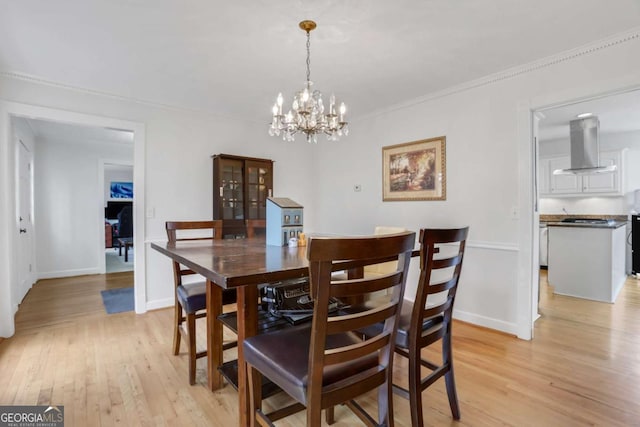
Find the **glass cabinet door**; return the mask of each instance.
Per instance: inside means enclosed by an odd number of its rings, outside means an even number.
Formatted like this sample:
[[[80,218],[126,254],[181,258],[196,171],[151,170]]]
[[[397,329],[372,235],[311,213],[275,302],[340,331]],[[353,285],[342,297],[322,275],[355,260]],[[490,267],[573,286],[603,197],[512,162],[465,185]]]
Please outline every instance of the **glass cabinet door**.
[[[272,184],[272,162],[267,162],[249,161],[247,164],[247,193],[248,219],[266,219],[266,203],[267,197],[271,196]]]
[[[221,179],[220,183],[221,187],[222,219],[228,220],[235,219],[244,220],[244,206],[243,187],[244,183],[243,176],[243,162],[235,160],[226,160],[222,163],[221,172]]]

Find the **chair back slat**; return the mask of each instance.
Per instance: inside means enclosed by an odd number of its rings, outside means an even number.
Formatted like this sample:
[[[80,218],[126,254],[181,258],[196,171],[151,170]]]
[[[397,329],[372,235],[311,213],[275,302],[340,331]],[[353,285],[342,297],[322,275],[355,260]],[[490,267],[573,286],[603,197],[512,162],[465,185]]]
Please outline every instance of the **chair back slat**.
[[[458,265],[462,262],[462,257],[459,253],[458,255],[448,258],[438,259],[434,259],[432,264],[432,268],[435,269],[440,269]]]
[[[307,257],[309,261],[310,285],[315,301],[311,337],[308,392],[311,400],[322,395],[323,367],[329,364],[347,363],[355,359],[367,356],[375,357],[379,364],[378,368],[345,382],[344,387],[359,387],[370,386],[372,382],[391,380],[391,366],[393,358],[392,346],[394,342],[410,259],[415,241],[415,232],[403,232],[389,235],[341,238],[311,237],[308,242]],[[380,277],[366,277],[359,279],[332,280],[332,272],[341,261],[358,262],[363,266],[377,264],[382,260],[396,260],[396,271]],[[333,296],[366,298],[369,294],[386,289],[392,290],[386,301],[374,305],[363,304],[360,310],[329,313],[329,298]],[[375,325],[381,322],[385,323],[381,331],[365,341],[340,347],[328,347],[329,337]],[[338,396],[344,389],[334,384],[330,392],[324,390],[323,400]]]
[[[357,344],[333,349],[329,349],[325,352],[324,361],[325,366],[343,363],[347,360],[352,360],[363,357],[367,355],[378,351],[386,346],[390,343],[390,335],[380,335],[372,339],[367,340]]]
[[[394,272],[378,277],[374,277],[375,280],[367,279],[352,279],[332,282],[331,292],[331,296],[338,298],[348,297],[365,293],[371,293],[387,289],[393,286],[397,285],[401,282],[402,274],[398,272]]]
[[[441,303],[431,306],[423,310],[423,319],[428,319],[435,316],[445,312],[450,309],[453,304],[453,298],[448,298]]]
[[[369,325],[385,321],[388,318],[394,315],[396,310],[396,305],[392,303],[387,303],[370,310],[346,315],[331,317],[328,318],[327,335],[331,335],[361,329]]]
[[[212,221],[166,221],[165,226],[169,245],[174,245],[180,241],[196,241],[222,239],[222,220],[214,220]],[[175,286],[182,286],[182,276],[195,275],[196,273],[190,269],[184,267],[178,262],[174,261],[173,264]],[[209,235],[206,237],[191,234],[183,236],[178,234],[181,231],[195,231],[200,231],[205,232]]]
[[[443,292],[451,289],[457,285],[459,278],[457,274],[454,274],[453,277],[446,281],[429,285],[429,293],[432,294]]]

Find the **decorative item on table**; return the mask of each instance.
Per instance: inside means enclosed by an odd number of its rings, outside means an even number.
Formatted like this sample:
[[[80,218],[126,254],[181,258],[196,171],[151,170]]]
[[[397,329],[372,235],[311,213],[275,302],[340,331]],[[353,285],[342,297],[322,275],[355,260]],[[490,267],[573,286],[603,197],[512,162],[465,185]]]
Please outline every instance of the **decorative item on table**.
[[[383,159],[383,201],[441,200],[446,200],[446,136],[439,137],[384,147],[382,151]]]
[[[310,32],[316,28],[316,23],[310,20],[306,20],[299,23],[299,27],[306,32],[307,39],[306,46],[307,55],[306,64],[306,82],[303,90],[297,92],[294,97],[291,109],[283,115],[283,98],[282,93],[278,94],[276,101],[272,108],[272,122],[269,129],[269,135],[281,136],[286,141],[293,141],[297,133],[305,133],[307,142],[317,143],[317,134],[326,134],[329,141],[337,141],[341,135],[348,135],[348,123],[345,119],[346,109],[344,102],[340,103],[337,111],[335,95],[330,96],[328,113],[326,113],[322,97],[322,93],[318,90],[312,90],[313,83],[310,79]]]
[[[291,238],[297,240],[303,232],[303,207],[296,202],[288,198],[271,197],[267,198],[266,215],[266,241],[268,245],[283,246],[290,245]]]

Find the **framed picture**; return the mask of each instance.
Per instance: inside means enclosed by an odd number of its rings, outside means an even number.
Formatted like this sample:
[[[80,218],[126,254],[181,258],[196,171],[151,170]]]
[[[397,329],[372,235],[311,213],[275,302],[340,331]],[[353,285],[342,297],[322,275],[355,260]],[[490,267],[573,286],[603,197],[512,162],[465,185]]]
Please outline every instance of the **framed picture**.
[[[445,135],[434,138],[426,139],[382,148],[383,168],[383,201],[442,200],[446,200],[446,154],[445,150],[446,140]]]
[[[110,184],[110,197],[113,199],[133,199],[133,182],[118,182],[112,181]]]

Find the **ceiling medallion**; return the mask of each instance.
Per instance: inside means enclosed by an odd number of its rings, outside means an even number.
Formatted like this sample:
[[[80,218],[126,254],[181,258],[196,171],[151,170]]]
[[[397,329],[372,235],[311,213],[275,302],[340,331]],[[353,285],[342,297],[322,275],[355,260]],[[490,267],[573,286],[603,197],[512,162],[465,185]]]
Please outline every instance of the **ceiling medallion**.
[[[325,109],[321,91],[311,89],[313,83],[310,79],[310,32],[316,28],[316,23],[310,20],[306,20],[299,23],[299,27],[306,32],[307,39],[306,46],[306,82],[303,90],[296,92],[290,110],[284,115],[282,111],[283,101],[282,93],[278,94],[276,101],[272,108],[272,122],[269,129],[269,135],[281,136],[284,141],[294,141],[296,133],[305,134],[307,142],[317,143],[317,134],[326,134],[328,140],[336,141],[343,135],[348,135],[348,124],[345,120],[346,107],[344,102],[340,103],[338,110],[336,110],[336,101],[333,93],[329,99],[328,113]]]

